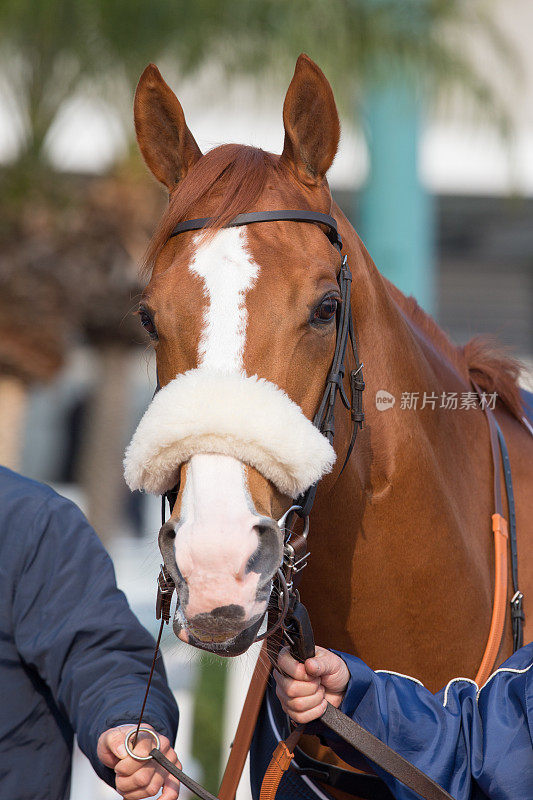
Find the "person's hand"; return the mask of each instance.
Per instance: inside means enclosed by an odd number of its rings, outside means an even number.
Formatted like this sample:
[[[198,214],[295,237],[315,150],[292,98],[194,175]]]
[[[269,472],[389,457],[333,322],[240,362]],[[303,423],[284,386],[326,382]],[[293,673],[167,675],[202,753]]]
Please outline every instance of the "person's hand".
[[[124,743],[125,736],[130,730],[135,729],[136,725],[123,725],[109,729],[100,735],[98,742],[97,754],[102,763],[115,770],[116,776],[116,790],[126,800],[141,800],[156,795],[163,786],[163,791],[159,800],[177,800],[179,792],[179,782],[165,771],[162,767],[153,760],[142,762],[134,759],[127,754]],[[141,732],[134,750],[138,755],[148,755],[154,745],[152,738]],[[170,761],[181,769],[181,765],[166,736],[159,735],[161,743],[161,751]],[[143,723],[144,727],[152,727]]]
[[[341,704],[350,674],[345,662],[338,656],[327,649],[317,646],[315,657],[308,659],[302,664],[293,659],[286,647],[281,651],[278,660],[278,665],[281,671],[275,670],[274,675],[276,682],[276,693],[285,712],[298,724],[304,724],[321,717],[325,710],[328,702],[338,708]]]

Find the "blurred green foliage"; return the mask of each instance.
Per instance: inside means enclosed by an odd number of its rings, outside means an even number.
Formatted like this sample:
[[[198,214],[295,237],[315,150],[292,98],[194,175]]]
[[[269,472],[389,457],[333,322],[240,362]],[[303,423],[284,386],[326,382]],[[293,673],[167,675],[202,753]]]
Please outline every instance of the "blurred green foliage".
[[[147,63],[154,60],[173,67],[184,77],[205,64],[216,65],[223,80],[227,73],[255,75],[264,83],[282,78],[286,85],[299,52],[306,52],[317,61],[335,86],[336,96],[349,111],[366,86],[396,73],[399,68],[410,74],[415,85],[433,95],[444,87],[461,87],[478,107],[489,108],[500,124],[507,118],[485,75],[473,69],[464,46],[457,46],[457,31],[464,37],[474,30],[488,40],[503,67],[512,63],[511,48],[492,20],[490,0],[194,0],[0,0],[0,71],[9,108],[21,142],[16,170],[29,174],[46,167],[46,140],[61,108],[73,97],[85,93],[119,111],[126,131],[132,135],[131,102],[136,81]]]
[[[223,733],[224,713],[224,701],[227,678],[227,660],[203,654],[200,660],[195,695],[192,754],[202,767],[202,783],[210,791],[216,795],[219,789],[221,761],[221,745]]]
[[[95,99],[109,103],[118,109],[125,102],[128,112],[127,124],[132,128],[130,114],[132,91],[141,71],[150,60],[170,50],[179,54],[179,60],[185,70],[200,62],[198,20],[194,13],[195,4],[176,3],[172,0],[45,0],[1,0],[0,5],[0,69],[12,118],[19,130],[21,142],[17,169],[31,171],[46,165],[46,140],[59,112],[66,102],[78,94],[92,94]]]

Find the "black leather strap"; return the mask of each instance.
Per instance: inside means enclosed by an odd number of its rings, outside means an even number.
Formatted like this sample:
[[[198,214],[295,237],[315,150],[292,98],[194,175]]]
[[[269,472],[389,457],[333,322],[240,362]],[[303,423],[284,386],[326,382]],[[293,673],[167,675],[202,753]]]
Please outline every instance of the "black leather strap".
[[[328,703],[326,710],[320,720],[350,745],[356,748],[361,754],[409,788],[416,792],[426,800],[453,800],[452,796],[420,770],[380,740],[338,709]]]
[[[511,560],[511,570],[514,594],[510,602],[513,636],[513,651],[515,652],[523,646],[523,627],[525,620],[523,609],[523,596],[518,587],[518,565],[517,542],[516,513],[509,455],[504,436],[498,422],[494,419],[497,432],[502,459],[504,477],[508,508],[509,539]]]
[[[347,257],[343,256],[338,279],[342,300],[338,313],[336,345],[322,400],[313,420],[314,424],[332,444],[335,432],[335,405],[338,392],[345,407],[351,411],[352,435],[339,476],[344,470],[354,447],[358,430],[363,427],[364,415],[362,403],[362,394],[365,387],[362,372],[363,365],[359,360],[354,331],[351,307],[351,293],[352,275],[347,262]],[[350,384],[351,398],[347,398],[343,383],[345,369],[346,351],[349,340],[351,344],[355,367],[350,374]],[[295,501],[302,508],[301,515],[308,516],[312,508],[318,485],[314,484]]]
[[[427,800],[453,800],[449,794],[424,773],[387,745],[337,708],[329,703],[319,721],[375,764]],[[290,651],[293,658],[302,663],[308,658],[312,658],[315,652],[313,631],[305,606],[297,599],[297,607],[300,611],[299,618],[301,624],[291,628]]]
[[[424,773],[360,725],[328,702],[325,713],[319,718],[321,722],[364,756],[406,786],[419,794],[426,800],[453,800],[449,794]],[[314,655],[314,639],[310,621],[304,606],[298,602],[298,608],[306,614],[300,617],[302,624],[291,630],[292,638],[290,649],[291,655],[297,660],[303,663],[306,659]],[[299,637],[302,641],[298,642]]]
[[[180,769],[162,754],[159,749],[155,748],[150,752],[151,757],[168,772],[202,800],[218,800],[218,798],[188,776]]]
[[[277,221],[290,221],[322,224],[328,228],[326,235],[329,239],[340,251],[342,247],[342,241],[338,232],[336,220],[329,215],[320,212],[297,210],[277,210],[273,211],[250,212],[237,215],[234,219],[227,223],[224,227],[235,227],[262,222]],[[170,235],[170,239],[180,233],[203,229],[211,224],[214,218],[207,217],[183,221],[177,224]]]

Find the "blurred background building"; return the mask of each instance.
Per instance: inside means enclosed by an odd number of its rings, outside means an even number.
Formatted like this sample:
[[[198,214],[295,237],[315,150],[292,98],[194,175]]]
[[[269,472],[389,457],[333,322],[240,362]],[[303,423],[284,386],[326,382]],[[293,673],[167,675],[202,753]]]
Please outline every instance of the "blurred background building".
[[[528,0],[235,0],[37,0],[2,0],[0,11],[0,462],[54,486],[80,503],[114,558],[120,583],[143,622],[153,630],[153,599],[158,566],[159,503],[151,497],[129,494],[122,480],[122,451],[155,389],[154,359],[133,313],[140,288],[136,270],[166,198],[147,173],[135,148],[131,107],[135,84],[146,63],[155,60],[182,103],[190,127],[203,150],[227,141],[247,142],[279,153],[282,146],[281,104],[298,54],[304,50],[321,66],[332,84],[342,117],[342,144],[329,176],[333,193],[363,238],[378,267],[404,291],[414,294],[459,344],[477,333],[493,333],[525,362],[524,384],[533,364],[533,54],[529,40],[533,25],[533,7]],[[216,790],[220,763],[232,738],[238,699],[254,659],[249,656],[230,666],[200,657],[168,634],[164,651],[183,714],[178,751],[187,769]],[[81,758],[77,759],[72,800],[117,796],[97,782]]]

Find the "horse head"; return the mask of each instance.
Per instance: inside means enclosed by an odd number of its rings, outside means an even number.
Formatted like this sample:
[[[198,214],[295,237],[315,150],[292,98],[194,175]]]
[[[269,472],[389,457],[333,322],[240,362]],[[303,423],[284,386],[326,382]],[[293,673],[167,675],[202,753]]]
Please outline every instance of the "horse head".
[[[340,256],[319,225],[276,220],[238,227],[224,227],[241,212],[292,208],[330,214],[332,199],[325,176],[338,148],[339,122],[332,91],[321,70],[306,56],[300,56],[283,105],[284,147],[280,156],[242,145],[222,145],[203,155],[187,126],[181,105],[154,65],[149,65],[140,79],[135,98],[135,124],[140,151],[153,174],[169,191],[169,205],[149,248],[147,263],[150,278],[140,301],[139,317],[155,348],[160,387],[125,453],[125,475],[130,488],[163,493],[180,484],[170,520],[160,529],[159,545],[179,593],[173,630],[180,639],[227,656],[243,652],[255,638],[267,607],[273,579],[283,557],[283,536],[277,520],[300,494],[333,468],[334,448],[311,422],[320,402],[335,349],[337,313],[341,300],[337,278]],[[208,217],[212,220],[206,228],[171,235],[179,222]]]

